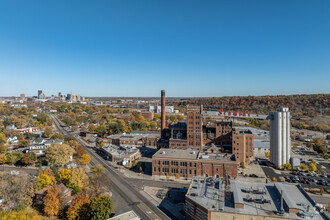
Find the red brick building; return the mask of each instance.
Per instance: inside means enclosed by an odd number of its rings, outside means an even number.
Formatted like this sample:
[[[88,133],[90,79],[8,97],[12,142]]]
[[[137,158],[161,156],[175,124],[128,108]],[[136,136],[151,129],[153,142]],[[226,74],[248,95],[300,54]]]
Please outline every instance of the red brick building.
[[[192,150],[172,149],[160,149],[157,153],[153,155],[152,160],[152,175],[165,176],[176,176],[182,177],[191,178],[195,176],[207,176],[217,178],[224,177],[226,173],[232,178],[237,178],[237,170],[238,164],[232,156],[233,155],[208,153],[208,152],[203,153],[199,151]]]

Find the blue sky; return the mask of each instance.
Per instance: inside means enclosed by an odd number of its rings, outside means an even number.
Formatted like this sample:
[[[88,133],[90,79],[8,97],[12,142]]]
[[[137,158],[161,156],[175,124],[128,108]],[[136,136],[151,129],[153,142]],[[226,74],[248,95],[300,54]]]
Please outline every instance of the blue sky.
[[[85,96],[159,96],[161,89],[166,89],[168,96],[222,96],[330,93],[330,0],[232,0],[199,1],[193,0],[140,1],[114,0],[99,1],[61,0],[16,0],[0,0],[0,96],[17,96],[21,93],[28,95],[36,95],[38,89],[42,89],[46,95],[71,92]]]

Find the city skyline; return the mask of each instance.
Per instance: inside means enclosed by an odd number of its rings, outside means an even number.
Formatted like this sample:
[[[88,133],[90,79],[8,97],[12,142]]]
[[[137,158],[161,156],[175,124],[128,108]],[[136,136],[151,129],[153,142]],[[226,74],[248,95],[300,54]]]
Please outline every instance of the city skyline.
[[[167,97],[213,97],[232,96],[310,94],[329,93],[330,71],[330,41],[330,26],[329,1],[312,2],[308,1],[255,1],[247,3],[243,1],[228,2],[220,1],[210,1],[206,4],[200,1],[134,2],[121,1],[77,2],[10,1],[1,3],[0,12],[0,72],[3,82],[0,91],[0,96],[18,96],[22,93],[33,97],[39,88],[47,95],[56,94],[61,90],[89,97],[157,97],[160,89],[168,91]]]

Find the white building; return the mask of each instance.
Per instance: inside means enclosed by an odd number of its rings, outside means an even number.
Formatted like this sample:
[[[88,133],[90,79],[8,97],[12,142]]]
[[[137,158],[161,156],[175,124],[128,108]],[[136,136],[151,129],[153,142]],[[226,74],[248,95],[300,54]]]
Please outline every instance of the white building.
[[[288,108],[279,108],[279,112],[271,112],[270,117],[270,160],[276,167],[280,167],[286,163],[289,163],[290,157],[291,148],[290,129],[290,113]]]
[[[156,114],[161,113],[161,106],[148,106],[146,109],[147,111],[156,113],[158,113]],[[174,113],[174,106],[165,106],[165,113]]]

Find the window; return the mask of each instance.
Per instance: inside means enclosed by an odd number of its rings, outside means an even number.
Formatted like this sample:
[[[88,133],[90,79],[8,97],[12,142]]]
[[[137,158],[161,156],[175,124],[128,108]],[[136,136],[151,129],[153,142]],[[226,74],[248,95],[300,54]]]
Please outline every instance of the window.
[[[156,172],[156,167],[154,167],[154,172]]]
[[[186,167],[187,166],[187,162],[180,162],[180,166]]]
[[[178,169],[174,168],[173,169],[172,167],[171,172],[174,174],[178,173]]]
[[[178,166],[178,161],[171,161],[171,165],[174,166]]]
[[[160,165],[160,160],[158,160],[158,165]]]
[[[194,163],[194,167],[196,167],[196,163]]]
[[[162,165],[167,166],[169,165],[169,161],[164,161],[163,160]]]
[[[180,173],[184,175],[185,174],[187,174],[187,170],[186,169],[182,169],[181,168]]]
[[[168,173],[169,172],[169,168],[162,168],[163,173]]]

